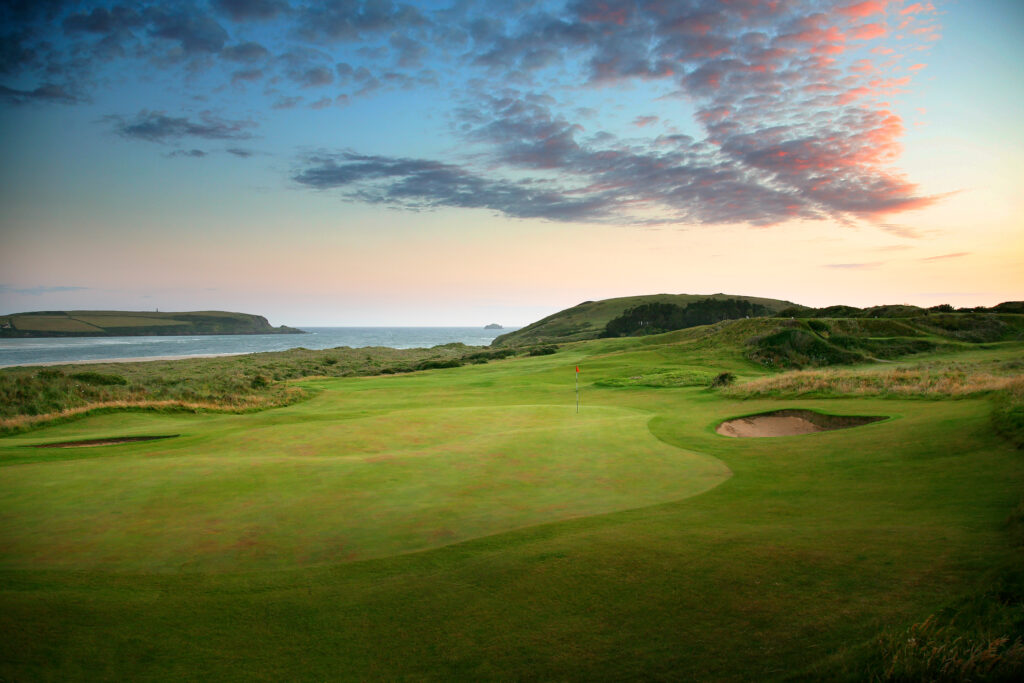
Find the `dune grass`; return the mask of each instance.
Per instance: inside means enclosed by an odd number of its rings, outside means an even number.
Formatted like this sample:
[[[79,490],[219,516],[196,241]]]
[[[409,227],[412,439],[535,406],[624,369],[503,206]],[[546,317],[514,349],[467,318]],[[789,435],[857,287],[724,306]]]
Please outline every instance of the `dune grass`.
[[[358,348],[343,347],[319,351],[300,348],[287,351],[250,354],[239,356],[125,363],[102,363],[45,367],[16,367],[0,369],[0,434],[18,431],[40,424],[113,407],[159,410],[212,410],[241,411],[285,405],[308,396],[307,392],[283,383],[288,380],[314,376],[343,377],[403,373],[433,367],[447,367],[486,362],[511,355],[512,351],[472,347],[456,343],[426,349]]]
[[[1018,520],[1024,482],[1024,457],[992,427],[992,403],[986,396],[947,400],[896,396],[736,397],[702,386],[654,387],[610,381],[699,368],[755,380],[763,372],[736,352],[689,332],[656,340],[612,340],[571,345],[555,354],[389,376],[307,379],[297,383],[311,398],[280,408],[244,414],[105,413],[0,438],[0,677],[11,680],[281,680],[745,680],[935,678],[935,664],[921,661],[900,669],[902,639],[912,629],[928,633],[958,663],[981,651],[990,679],[1014,672],[1015,642],[1024,630],[1024,555]],[[721,420],[784,407],[841,415],[886,415],[892,419],[851,429],[775,439],[728,439],[713,433]],[[176,439],[79,449],[33,449],[34,444],[66,440],[172,433]],[[1009,358],[1007,346],[969,359],[986,371]],[[582,411],[575,413],[574,370],[581,365]]]

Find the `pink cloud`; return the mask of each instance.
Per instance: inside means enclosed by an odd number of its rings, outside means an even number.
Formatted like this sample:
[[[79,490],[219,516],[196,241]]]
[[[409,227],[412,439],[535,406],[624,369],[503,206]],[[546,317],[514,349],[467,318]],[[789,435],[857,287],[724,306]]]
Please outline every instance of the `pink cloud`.
[[[849,103],[855,100],[871,94],[875,91],[868,87],[859,87],[846,92],[839,96],[838,103],[844,105]]]
[[[659,121],[659,117],[655,116],[647,115],[649,116],[639,116],[635,118],[632,122],[633,125],[640,127],[643,127],[655,123]]]
[[[885,26],[879,23],[872,23],[855,27],[850,35],[853,40],[872,40],[886,35],[887,33]]]
[[[884,14],[887,0],[865,0],[865,1],[841,8],[838,11],[843,14],[855,18],[863,18],[875,14],[880,13]]]
[[[907,7],[900,11],[901,15],[915,14],[925,12],[931,12],[935,11],[934,5],[930,2],[926,4],[915,3]]]
[[[917,71],[926,67],[927,65],[924,63],[919,63],[908,67],[909,72],[910,71]]]

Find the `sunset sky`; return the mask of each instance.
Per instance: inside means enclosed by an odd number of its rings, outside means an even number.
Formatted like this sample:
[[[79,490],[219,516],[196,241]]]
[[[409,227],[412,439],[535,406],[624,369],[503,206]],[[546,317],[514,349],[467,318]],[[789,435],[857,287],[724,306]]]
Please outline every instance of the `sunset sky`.
[[[899,1],[710,0],[558,1],[227,0],[125,3],[3,0],[0,18],[0,312],[81,309],[235,310],[266,315],[274,325],[521,325],[585,300],[650,293],[728,293],[781,298],[807,305],[905,303],[974,306],[1024,299],[1024,4],[1021,0]]]

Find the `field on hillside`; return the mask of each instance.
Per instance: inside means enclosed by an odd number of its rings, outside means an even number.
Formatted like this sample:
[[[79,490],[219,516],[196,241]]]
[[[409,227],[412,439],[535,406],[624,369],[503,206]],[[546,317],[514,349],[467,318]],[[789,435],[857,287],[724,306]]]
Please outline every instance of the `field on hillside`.
[[[283,326],[272,328],[264,317],[250,314],[219,311],[171,312],[107,311],[76,310],[31,312],[0,316],[0,337],[103,336],[191,335],[200,334],[254,334],[297,333],[301,331]]]
[[[587,680],[928,679],[1014,680],[1024,670],[1024,455],[1005,434],[1017,429],[1024,344],[1014,342],[940,349],[886,363],[851,367],[846,385],[808,373],[771,374],[724,337],[688,329],[666,335],[575,343],[553,354],[376,377],[312,377],[291,382],[307,399],[249,414],[108,412],[0,437],[0,680],[282,680]],[[783,408],[887,418],[851,429],[778,438],[732,439],[714,433],[723,420]],[[854,391],[889,372],[953,372],[1001,377],[1008,384],[959,393]],[[35,448],[59,442],[143,436],[167,439],[79,448]],[[710,389],[710,380],[726,371],[740,378],[730,388]],[[574,366],[581,366],[582,406],[575,411]],[[740,339],[753,320],[727,328]]]

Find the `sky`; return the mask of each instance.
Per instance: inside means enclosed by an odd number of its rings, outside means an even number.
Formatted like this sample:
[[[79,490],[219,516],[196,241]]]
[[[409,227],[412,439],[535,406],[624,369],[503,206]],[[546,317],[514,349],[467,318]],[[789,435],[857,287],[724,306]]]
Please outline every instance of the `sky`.
[[[1024,78],[1024,3],[1017,0],[661,0],[555,1],[227,0],[119,3],[63,0],[0,0],[0,313],[78,309],[243,311],[287,325],[522,325],[583,301],[651,293],[724,293],[779,298],[810,306],[896,304],[974,306],[1024,299]]]

